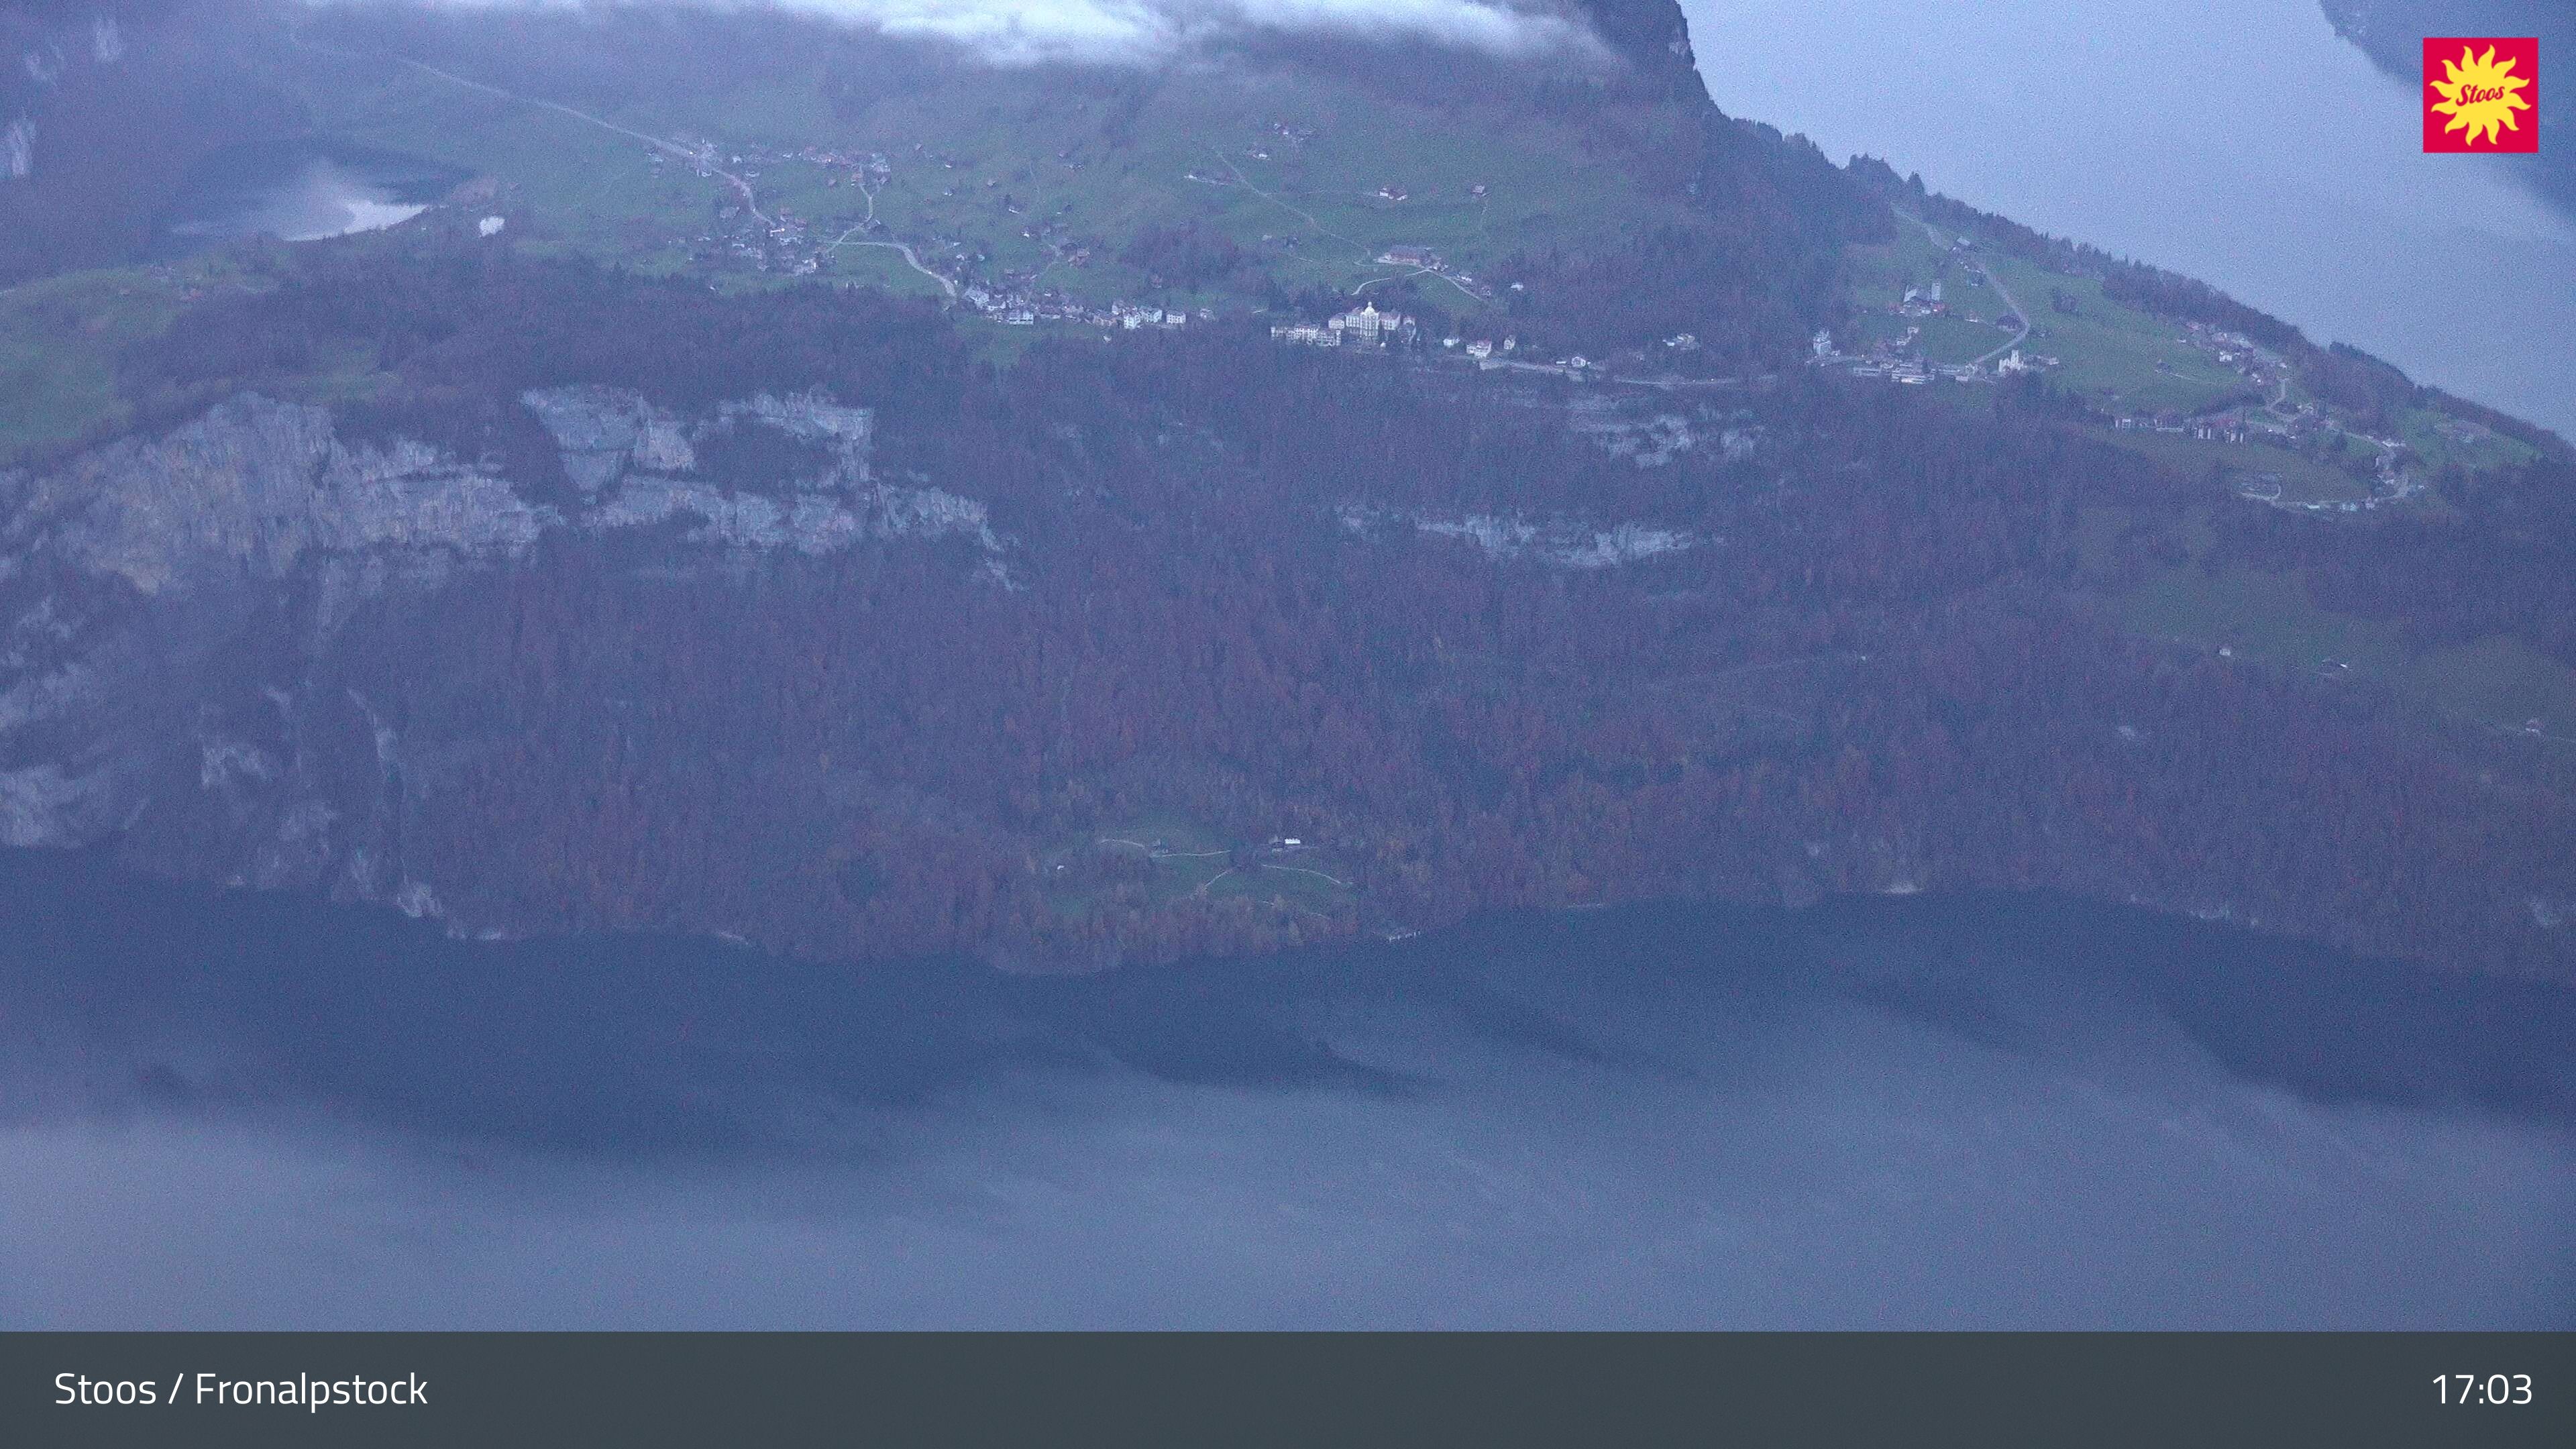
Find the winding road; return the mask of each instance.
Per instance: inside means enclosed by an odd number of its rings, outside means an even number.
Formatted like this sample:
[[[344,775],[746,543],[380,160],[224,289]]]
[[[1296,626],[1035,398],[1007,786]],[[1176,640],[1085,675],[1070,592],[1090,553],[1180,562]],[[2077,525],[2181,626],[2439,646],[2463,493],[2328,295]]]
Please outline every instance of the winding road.
[[[553,111],[596,127],[643,142],[667,154],[705,168],[737,192],[747,212],[765,228],[779,224],[759,207],[753,187],[746,178],[715,165],[706,155],[665,139],[632,129],[558,102],[525,96],[486,83],[463,77],[407,57],[393,56],[397,63],[441,80],[527,106]],[[945,296],[954,299],[961,291],[956,281],[928,267],[907,243],[855,239],[874,219],[875,189],[866,189],[868,217],[825,248],[825,253],[848,245],[896,250],[911,268],[939,284]]]
[[[1211,145],[1210,153],[1233,173],[1237,185],[1266,201],[1300,218],[1319,234],[1353,247],[1360,252],[1360,264],[1367,265],[1373,260],[1374,251],[1355,240],[1325,228],[1314,216],[1280,197],[1264,190],[1254,183],[1229,156]]]
[[[492,85],[462,77],[407,57],[393,56],[397,63],[444,81],[524,105],[553,111],[608,131],[643,142],[680,159],[702,165],[737,191],[750,215],[765,227],[776,226],[776,221],[758,207],[754,190],[745,178],[715,166],[700,153],[663,138],[640,132],[557,102],[523,96]]]
[[[2019,325],[2017,335],[1974,359],[1966,365],[1979,368],[1990,360],[2022,344],[2030,334],[2029,313],[1982,261],[1970,256],[1966,263],[1977,272],[2011,310]],[[1919,218],[1911,218],[1924,230],[1929,240],[1937,247],[1946,249],[1951,245],[1932,224]]]
[[[953,280],[923,264],[908,244],[889,241],[853,241],[853,237],[868,224],[864,222],[846,231],[822,251],[824,255],[845,245],[852,245],[896,250],[911,268],[938,283],[947,297],[954,298],[960,294],[960,288]]]
[[[860,187],[867,204],[867,211],[861,222],[848,229],[817,256],[827,255],[847,244],[896,250],[911,268],[938,283],[946,296],[952,299],[959,295],[960,288],[952,279],[926,266],[908,244],[889,241],[853,241],[859,234],[875,222],[876,187],[864,185]]]
[[[1253,183],[1231,157],[1211,145],[1210,153],[1234,175],[1234,184],[1301,219],[1318,234],[1356,248],[1361,253],[1354,265],[1363,266],[1383,265],[1375,260],[1375,249],[1326,228],[1311,214]],[[1433,268],[1421,267],[1411,271],[1368,279],[1354,287],[1352,295],[1358,295],[1372,285],[1411,276],[1432,275],[1454,286],[1472,301],[1484,300],[1462,283]]]

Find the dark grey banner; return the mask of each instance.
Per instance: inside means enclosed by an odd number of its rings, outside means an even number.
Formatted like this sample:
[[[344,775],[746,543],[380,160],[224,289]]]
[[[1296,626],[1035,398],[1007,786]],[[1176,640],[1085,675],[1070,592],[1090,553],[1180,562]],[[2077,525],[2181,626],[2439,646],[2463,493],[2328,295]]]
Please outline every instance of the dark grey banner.
[[[1368,1445],[2076,1445],[2453,1446],[2576,1445],[2576,1335],[1847,1335],[1353,1335],[81,1334],[0,1334],[0,1445],[64,1445]]]

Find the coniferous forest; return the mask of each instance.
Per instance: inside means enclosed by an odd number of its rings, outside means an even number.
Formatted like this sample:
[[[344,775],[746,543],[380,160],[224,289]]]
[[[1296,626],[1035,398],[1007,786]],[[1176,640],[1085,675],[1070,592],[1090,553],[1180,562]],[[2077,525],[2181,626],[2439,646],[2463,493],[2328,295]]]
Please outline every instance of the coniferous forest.
[[[1484,908],[1700,896],[1794,903],[1830,892],[2027,886],[2151,904],[2446,964],[2565,974],[2576,959],[2551,917],[2576,893],[2576,768],[2541,742],[2474,726],[2374,688],[2261,668],[2121,630],[2100,600],[2179,555],[2171,518],[2211,529],[2201,562],[2299,569],[2320,602],[2436,640],[2506,633],[2576,663],[2569,461],[2444,479],[2445,508],[2407,522],[2290,517],[2082,435],[2042,391],[2006,388],[1975,410],[1786,368],[1740,386],[1626,402],[1568,382],[1279,347],[1247,323],[1140,337],[1050,339],[996,362],[930,304],[819,286],[738,296],[489,250],[324,251],[291,266],[274,289],[201,309],[127,363],[126,389],[163,425],[363,342],[396,384],[337,413],[344,439],[412,437],[501,470],[530,498],[570,499],[552,441],[521,396],[568,383],[627,389],[679,414],[809,388],[875,410],[874,475],[968,494],[988,506],[1001,566],[963,540],[878,540],[828,556],[674,562],[671,532],[547,533],[528,557],[461,570],[432,597],[361,602],[309,660],[311,698],[366,700],[414,760],[389,839],[456,917],[533,932],[622,926],[725,931],[823,958],[963,950],[1022,965],[1076,965],[1245,950],[1444,922]],[[1088,845],[1139,820],[1184,820],[1240,853],[1285,836],[1313,843],[1342,892],[1157,891],[1147,863]],[[182,874],[222,858],[238,820],[189,804],[156,807],[120,837],[129,857]],[[305,745],[364,795],[377,771],[353,706],[307,724]],[[245,640],[309,633],[311,601],[291,589],[241,624]],[[1634,441],[1661,429],[1693,438],[1642,462]],[[1658,546],[1581,557],[1623,527]]]

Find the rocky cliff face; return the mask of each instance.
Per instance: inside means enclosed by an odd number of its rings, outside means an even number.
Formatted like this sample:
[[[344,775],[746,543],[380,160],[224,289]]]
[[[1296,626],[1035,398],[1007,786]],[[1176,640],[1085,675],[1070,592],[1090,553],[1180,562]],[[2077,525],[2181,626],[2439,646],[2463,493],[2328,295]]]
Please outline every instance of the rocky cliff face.
[[[404,867],[405,793],[435,787],[441,760],[423,757],[378,703],[320,666],[345,645],[342,628],[359,609],[434,607],[447,590],[530,556],[551,535],[646,535],[658,568],[726,569],[763,554],[823,555],[871,542],[958,540],[989,582],[1008,585],[1010,549],[979,502],[935,489],[884,483],[870,472],[871,413],[813,396],[755,396],[693,420],[608,388],[531,392],[524,400],[557,439],[580,498],[569,508],[533,501],[488,468],[407,439],[344,439],[327,410],[244,395],[163,436],[121,439],[45,474],[0,473],[0,845],[80,847],[123,832],[130,847],[195,874],[242,884],[312,886],[437,912],[437,890]],[[812,472],[724,482],[703,476],[699,456],[712,442],[762,433],[807,444]]]
[[[1588,23],[1606,44],[1675,99],[1705,102],[1706,90],[1697,72],[1684,15],[1676,0],[1583,0],[1580,7]]]
[[[468,934],[640,929],[732,934],[818,958],[958,952],[1050,968],[1265,949],[1501,908],[1698,896],[1805,903],[1834,892],[2046,887],[2159,905],[2371,949],[2565,974],[2572,939],[2565,777],[2528,742],[2435,731],[2307,686],[2094,633],[2035,588],[1878,577],[1930,556],[1994,579],[2001,523],[1978,511],[1953,531],[1830,533],[1836,520],[1886,518],[1898,487],[1974,503],[2038,484],[1968,448],[1980,483],[1873,482],[1865,459],[1818,470],[1775,434],[1727,416],[1594,418],[1547,455],[1577,486],[1496,488],[1473,474],[1404,492],[1442,453],[1321,447],[1257,473],[1171,412],[1081,427],[1055,392],[1012,418],[1024,447],[897,427],[817,396],[755,395],[681,414],[614,387],[521,393],[561,462],[542,487],[404,436],[367,436],[325,410],[242,395],[163,435],[118,440],[47,472],[0,475],[0,845],[112,847],[146,870],[393,904]],[[1721,643],[1806,577],[1857,622]],[[1356,483],[1313,465],[1359,455]],[[1317,408],[1307,428],[1372,422]]]

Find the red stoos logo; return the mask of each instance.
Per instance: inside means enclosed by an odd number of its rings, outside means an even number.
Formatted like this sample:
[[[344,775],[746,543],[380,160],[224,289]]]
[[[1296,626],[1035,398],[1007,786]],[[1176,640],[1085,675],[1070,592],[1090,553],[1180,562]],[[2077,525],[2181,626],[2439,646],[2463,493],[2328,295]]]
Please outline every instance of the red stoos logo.
[[[2538,44],[2536,37],[2427,37],[2423,42],[2423,148],[2427,153],[2537,152]]]

